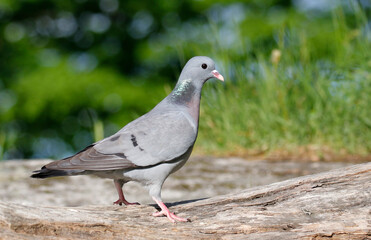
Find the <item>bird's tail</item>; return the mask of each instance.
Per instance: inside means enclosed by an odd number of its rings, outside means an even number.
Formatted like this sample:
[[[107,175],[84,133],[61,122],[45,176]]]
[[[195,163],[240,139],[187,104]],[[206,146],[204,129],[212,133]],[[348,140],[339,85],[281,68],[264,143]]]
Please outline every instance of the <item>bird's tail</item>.
[[[33,171],[33,174],[29,177],[36,178],[42,178],[42,179],[51,177],[64,176],[70,175],[72,174],[65,170],[57,170],[49,169],[44,166],[39,170],[35,171]]]

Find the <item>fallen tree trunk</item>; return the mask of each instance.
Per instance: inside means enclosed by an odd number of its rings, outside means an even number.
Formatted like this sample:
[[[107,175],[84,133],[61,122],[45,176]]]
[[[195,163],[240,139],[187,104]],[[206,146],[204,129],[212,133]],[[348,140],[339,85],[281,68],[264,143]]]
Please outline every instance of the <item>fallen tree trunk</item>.
[[[155,218],[150,215],[155,211],[154,205],[126,206],[43,207],[35,207],[0,201],[0,239],[156,239],[310,239],[371,239],[371,163],[366,163],[327,172],[297,178],[264,186],[248,189],[239,193],[215,197],[209,199],[180,202],[169,204],[171,210],[177,212],[180,217],[190,217],[193,222],[172,224],[165,218]]]

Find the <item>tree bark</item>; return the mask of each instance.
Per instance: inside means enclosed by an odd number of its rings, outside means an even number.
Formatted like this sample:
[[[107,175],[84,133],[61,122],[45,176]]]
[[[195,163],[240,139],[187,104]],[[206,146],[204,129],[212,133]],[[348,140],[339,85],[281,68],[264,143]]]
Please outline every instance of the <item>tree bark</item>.
[[[192,222],[172,224],[164,217],[157,218],[150,216],[156,210],[154,205],[126,206],[95,206],[73,207],[33,207],[8,202],[0,201],[0,239],[153,239],[294,239],[371,239],[371,163],[365,163],[318,174],[301,177],[272,184],[248,189],[238,193],[214,197],[206,199],[172,203],[167,205],[179,216],[191,218]]]

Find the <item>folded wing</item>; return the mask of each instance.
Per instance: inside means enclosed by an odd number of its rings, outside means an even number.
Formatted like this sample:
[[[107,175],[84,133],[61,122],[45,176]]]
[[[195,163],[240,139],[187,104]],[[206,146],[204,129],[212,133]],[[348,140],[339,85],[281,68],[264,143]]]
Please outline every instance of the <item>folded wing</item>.
[[[91,170],[98,171],[122,169],[144,167],[159,164],[163,162],[170,161],[184,154],[194,143],[197,136],[197,130],[184,113],[179,111],[174,111],[165,113],[154,113],[145,115],[132,122],[127,125],[117,133],[96,143],[91,145],[85,149],[71,157],[48,164],[46,168],[50,169],[67,170]]]

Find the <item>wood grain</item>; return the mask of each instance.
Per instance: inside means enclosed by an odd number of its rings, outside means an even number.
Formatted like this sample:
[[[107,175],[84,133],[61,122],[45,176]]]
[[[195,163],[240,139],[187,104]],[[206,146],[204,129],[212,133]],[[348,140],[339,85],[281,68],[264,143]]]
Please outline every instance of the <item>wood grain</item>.
[[[371,163],[365,163],[317,174],[292,179],[268,185],[247,189],[238,193],[214,197],[213,198],[168,204],[171,210],[178,213],[180,217],[190,217],[193,222],[172,224],[165,218],[157,218],[150,216],[156,210],[154,205],[126,206],[43,207],[38,207],[0,201],[0,239],[156,239],[332,239],[371,239]]]

